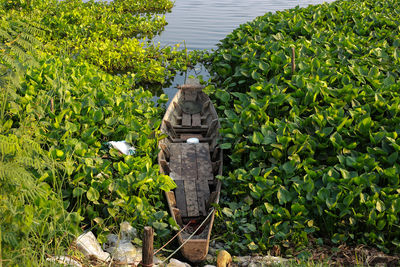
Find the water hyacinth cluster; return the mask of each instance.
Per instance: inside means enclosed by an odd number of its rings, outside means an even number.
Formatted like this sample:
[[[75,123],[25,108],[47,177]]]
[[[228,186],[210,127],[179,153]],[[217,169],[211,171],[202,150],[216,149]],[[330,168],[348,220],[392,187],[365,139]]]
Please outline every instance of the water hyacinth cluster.
[[[0,1],[0,12],[4,15],[0,24],[0,49],[7,52],[0,55],[0,84],[5,90],[1,98],[0,129],[2,140],[7,140],[0,150],[0,177],[1,197],[0,236],[2,244],[3,259],[17,265],[45,265],[46,254],[66,255],[71,241],[84,229],[94,231],[101,242],[105,241],[107,234],[116,230],[120,221],[127,220],[140,230],[144,224],[153,226],[157,235],[156,242],[166,239],[176,225],[167,214],[162,197],[162,191],[168,191],[176,185],[168,176],[159,174],[159,168],[156,164],[158,139],[163,138],[158,130],[164,110],[161,105],[168,100],[164,94],[154,103],[152,93],[140,86],[145,83],[161,83],[170,78],[174,72],[186,68],[189,56],[172,48],[161,48],[140,42],[136,37],[150,38],[163,29],[165,21],[163,16],[153,12],[163,12],[172,8],[172,1],[155,1],[117,1],[110,3],[71,1]],[[134,155],[125,155],[108,146],[108,141],[123,141],[136,148]],[[19,145],[18,150],[23,150],[25,140],[39,149],[29,154],[30,160],[21,151],[6,149],[15,136]],[[28,193],[27,187],[31,188],[30,198],[23,198],[21,188]],[[15,165],[14,172],[3,172],[3,167]],[[9,177],[29,177],[25,179],[9,179]]]
[[[386,251],[397,251],[400,245],[399,234],[400,193],[399,178],[400,171],[399,106],[400,102],[399,71],[399,17],[400,6],[397,1],[343,1],[267,14],[239,27],[226,37],[212,57],[210,67],[215,85],[208,88],[216,97],[222,119],[223,148],[228,150],[229,159],[226,163],[230,171],[222,178],[225,190],[221,208],[229,235],[227,238],[232,249],[238,252],[249,251],[265,251],[276,245],[281,245],[291,256],[293,245],[300,249],[309,242],[310,237],[322,237],[335,244],[343,242],[373,244]],[[292,73],[292,47],[296,54],[296,71]]]

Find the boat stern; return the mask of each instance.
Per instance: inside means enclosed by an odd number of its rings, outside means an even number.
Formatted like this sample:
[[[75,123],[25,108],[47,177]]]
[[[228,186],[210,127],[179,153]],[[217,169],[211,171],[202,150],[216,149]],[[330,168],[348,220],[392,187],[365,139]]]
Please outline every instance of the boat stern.
[[[187,259],[192,262],[199,262],[205,260],[206,257],[208,253],[209,243],[207,240],[203,239],[199,240],[191,240],[186,243],[181,249],[183,256]]]

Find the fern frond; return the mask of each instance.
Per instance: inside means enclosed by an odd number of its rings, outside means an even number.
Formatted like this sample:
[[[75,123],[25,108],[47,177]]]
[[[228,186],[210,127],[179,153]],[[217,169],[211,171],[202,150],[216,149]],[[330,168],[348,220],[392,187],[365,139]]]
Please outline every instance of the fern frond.
[[[40,41],[35,37],[43,35],[44,31],[38,27],[38,25],[26,22],[21,19],[14,19],[9,15],[0,21],[0,60],[10,68],[17,69],[24,65],[37,65],[34,55],[35,55],[35,49],[41,46]],[[16,62],[19,62],[23,64],[17,64]]]
[[[3,231],[2,234],[2,239],[1,241],[5,242],[4,243],[14,247],[18,245],[18,239],[15,233],[16,232],[7,231]]]
[[[7,136],[3,135],[0,135],[0,193],[11,192],[17,190],[23,201],[34,198],[42,193],[43,191],[36,181],[35,177],[31,171],[33,169],[40,173],[43,173],[45,169],[51,167],[46,161],[45,153],[41,149],[39,144],[28,138],[25,139],[12,134]]]
[[[21,47],[21,48],[25,50],[33,53],[34,51],[34,47],[32,43],[33,42],[28,41],[24,39],[23,38],[21,34],[21,37],[18,39],[16,39],[15,43]]]
[[[32,45],[35,46],[41,46],[41,42],[36,38],[33,36],[29,34],[27,34],[23,32],[21,34],[22,40],[26,41],[24,42],[28,42]]]
[[[13,162],[6,162],[0,161],[0,181],[1,181],[3,185],[1,190],[2,190],[4,186],[12,186],[30,188],[35,189],[35,184],[34,179],[30,173],[20,164],[16,162],[12,161]]]
[[[0,38],[6,40],[11,40],[12,38],[10,34],[6,31],[1,28],[0,29]]]
[[[17,69],[18,69],[22,66],[20,66],[20,62],[16,60],[15,59],[15,58],[10,56],[6,54],[3,54],[2,56],[2,60],[8,65],[12,68]]]
[[[14,155],[19,147],[18,140],[18,139],[15,135],[3,136],[5,135],[0,135],[0,154],[3,155]]]

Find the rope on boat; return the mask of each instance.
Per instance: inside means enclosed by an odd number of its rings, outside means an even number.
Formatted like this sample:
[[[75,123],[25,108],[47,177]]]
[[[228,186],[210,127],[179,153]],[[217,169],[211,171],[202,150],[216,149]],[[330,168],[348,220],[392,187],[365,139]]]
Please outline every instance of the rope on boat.
[[[173,240],[182,232],[192,223],[192,221],[188,221],[190,222],[184,226],[181,230],[179,230],[177,234],[173,237],[166,243],[160,248],[155,252],[154,253],[153,255],[155,255],[160,251],[166,246]]]
[[[163,264],[166,262],[176,253],[194,236],[197,232],[205,223],[213,213],[214,212],[214,208],[213,207],[211,211],[208,215],[198,227],[181,245],[173,252],[163,261],[160,263]],[[176,237],[178,235],[177,233]]]

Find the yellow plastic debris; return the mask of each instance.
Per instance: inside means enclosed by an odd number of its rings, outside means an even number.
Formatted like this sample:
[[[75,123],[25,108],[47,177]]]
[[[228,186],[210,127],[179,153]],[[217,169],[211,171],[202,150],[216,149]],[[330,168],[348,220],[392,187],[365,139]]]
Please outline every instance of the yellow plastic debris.
[[[232,258],[230,254],[225,250],[222,250],[218,252],[217,259],[217,267],[230,267],[232,262]]]

